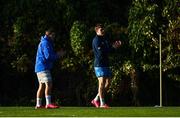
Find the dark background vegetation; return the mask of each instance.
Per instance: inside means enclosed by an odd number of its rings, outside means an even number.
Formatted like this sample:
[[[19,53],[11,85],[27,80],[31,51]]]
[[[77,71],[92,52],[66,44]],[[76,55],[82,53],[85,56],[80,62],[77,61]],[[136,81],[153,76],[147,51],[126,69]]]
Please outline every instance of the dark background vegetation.
[[[55,29],[56,33],[55,50],[62,48],[67,51],[67,55],[56,62],[52,71],[53,80],[54,84],[53,89],[53,101],[63,106],[90,106],[90,102],[97,93],[97,80],[94,74],[93,67],[93,55],[91,45],[92,40],[95,35],[93,26],[97,23],[104,23],[110,42],[121,39],[122,43],[122,47],[110,55],[111,67],[114,75],[112,79],[112,83],[110,89],[107,94],[107,101],[112,106],[153,106],[159,104],[159,34],[162,34],[162,53],[163,87],[163,106],[176,106],[180,105],[180,78],[179,74],[180,66],[180,4],[178,0],[12,0],[1,0],[0,3],[0,106],[31,106],[35,105],[36,93],[38,85],[37,77],[34,71],[35,58],[38,44],[46,28],[51,27]]]

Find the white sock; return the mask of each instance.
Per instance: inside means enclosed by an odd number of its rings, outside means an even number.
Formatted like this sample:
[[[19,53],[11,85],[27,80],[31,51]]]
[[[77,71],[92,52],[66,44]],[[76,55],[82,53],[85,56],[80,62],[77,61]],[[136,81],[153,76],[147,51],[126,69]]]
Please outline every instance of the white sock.
[[[99,95],[98,93],[94,99],[96,101],[100,100],[99,99]]]
[[[42,105],[42,98],[36,98],[36,106],[39,107]]]
[[[105,103],[105,102],[104,98],[100,98],[100,106],[104,105]]]
[[[46,105],[47,105],[51,104],[51,96],[49,95],[47,96],[46,97]]]

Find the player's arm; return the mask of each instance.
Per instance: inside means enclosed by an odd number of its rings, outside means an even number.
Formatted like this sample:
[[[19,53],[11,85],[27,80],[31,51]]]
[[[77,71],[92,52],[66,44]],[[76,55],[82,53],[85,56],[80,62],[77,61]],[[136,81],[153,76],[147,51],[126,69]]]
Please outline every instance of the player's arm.
[[[108,45],[109,49],[110,52],[115,52],[117,48],[118,49],[121,45],[121,41],[119,40],[116,41],[112,43],[113,44],[108,43],[109,47]]]
[[[101,57],[103,53],[103,46],[102,48],[101,44],[99,40],[95,40],[93,43],[93,45],[95,49],[95,51],[96,51],[98,55],[96,56]]]
[[[43,43],[42,45],[45,58],[47,59],[45,60],[53,61],[57,60],[59,58],[58,54],[55,53],[51,46],[47,43]]]
[[[115,41],[112,45],[112,47],[116,49],[120,47],[121,46],[121,42],[122,41],[119,40]]]

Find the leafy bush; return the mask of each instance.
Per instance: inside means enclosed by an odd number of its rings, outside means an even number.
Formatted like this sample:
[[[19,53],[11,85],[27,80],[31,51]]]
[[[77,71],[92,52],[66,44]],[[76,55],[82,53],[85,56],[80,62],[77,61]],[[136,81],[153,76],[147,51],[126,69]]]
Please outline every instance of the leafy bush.
[[[179,23],[179,15],[178,11],[179,8],[177,4],[179,0],[171,0],[173,1],[165,0],[161,1],[147,0],[135,0],[132,2],[132,6],[129,12],[129,24],[128,28],[129,32],[130,46],[131,46],[133,50],[132,55],[135,66],[141,68],[146,76],[145,78],[148,78],[152,85],[157,85],[155,79],[159,79],[159,72],[154,70],[159,70],[159,34],[163,35],[162,36],[162,62],[163,76],[163,80],[170,79],[172,79],[179,80],[179,76],[177,76],[177,70],[178,70],[180,66],[179,61],[180,59],[178,55],[179,50],[178,48],[179,32],[178,27],[180,26]],[[167,80],[165,83],[164,81],[164,86],[168,86]],[[167,90],[163,93],[165,94],[167,92]],[[147,90],[148,92],[148,88],[144,88]],[[150,93],[153,94],[155,93]]]
[[[87,46],[86,41],[86,33],[87,35],[86,30],[87,32],[86,26],[82,23],[78,21],[75,21],[73,24],[72,29],[71,27],[70,35],[71,45],[74,52],[76,56],[81,57],[79,58],[84,58],[86,51],[87,53],[86,48],[86,44]]]

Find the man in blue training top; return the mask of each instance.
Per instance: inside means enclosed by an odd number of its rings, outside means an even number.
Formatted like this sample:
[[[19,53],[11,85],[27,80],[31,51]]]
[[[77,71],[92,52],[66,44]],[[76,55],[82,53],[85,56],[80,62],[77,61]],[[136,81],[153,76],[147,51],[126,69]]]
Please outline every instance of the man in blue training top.
[[[95,107],[106,108],[110,107],[105,103],[104,97],[105,99],[105,94],[107,90],[109,88],[110,80],[110,79],[112,75],[111,69],[110,71],[109,67],[109,63],[108,54],[115,48],[116,48],[120,47],[121,43],[120,41],[115,41],[111,46],[108,41],[104,36],[105,32],[103,27],[102,24],[97,24],[95,27],[96,36],[94,38],[92,44],[92,46],[95,58],[94,61],[94,66],[95,74],[98,79],[99,84],[98,87],[98,92],[96,96],[91,102]],[[100,100],[100,104],[99,102]]]
[[[56,105],[51,103],[51,97],[52,83],[52,79],[50,71],[51,70],[53,66],[53,62],[58,59],[65,54],[64,53],[62,50],[56,53],[54,52],[53,45],[53,41],[55,37],[55,34],[52,29],[50,29],[46,31],[44,36],[41,37],[41,40],[38,46],[37,55],[36,54],[35,72],[36,72],[39,84],[39,87],[37,91],[36,102],[36,109],[39,108],[44,108],[44,106],[42,104],[42,100],[44,92],[45,92],[46,104],[45,108],[56,108],[60,107]]]

